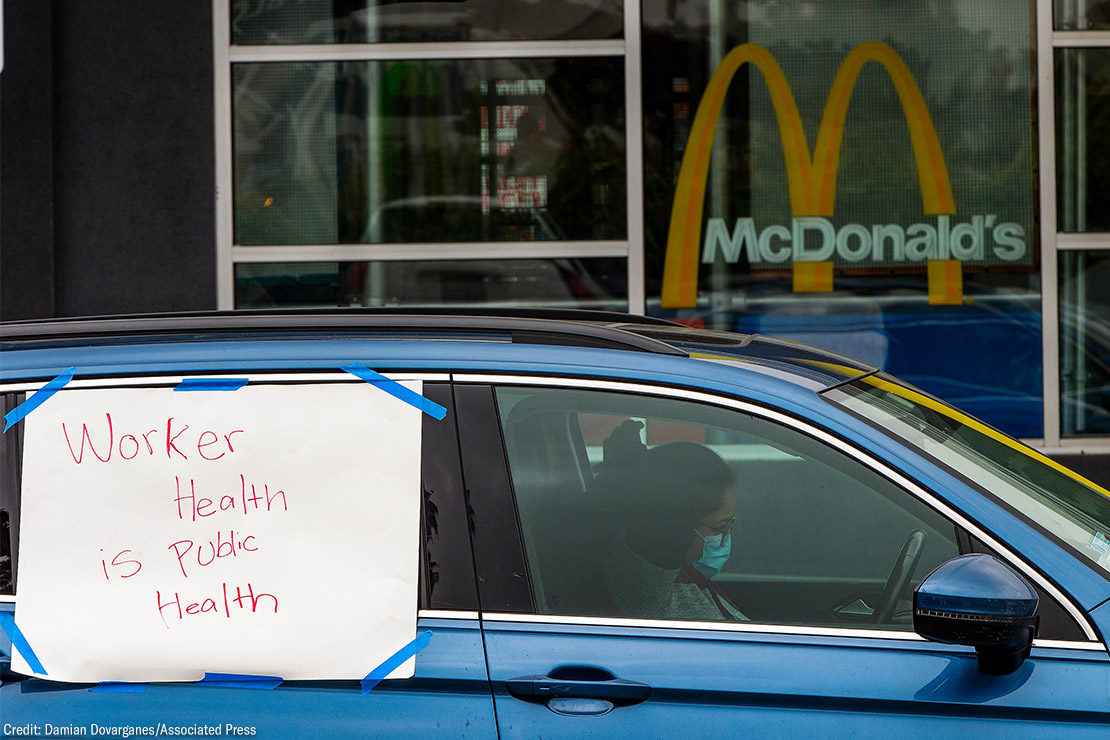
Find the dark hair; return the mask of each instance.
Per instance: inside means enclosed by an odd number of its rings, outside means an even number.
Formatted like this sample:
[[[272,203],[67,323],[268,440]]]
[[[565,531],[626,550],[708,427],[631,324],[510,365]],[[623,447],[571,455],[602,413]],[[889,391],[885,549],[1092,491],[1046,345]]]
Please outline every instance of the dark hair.
[[[668,569],[681,567],[693,536],[693,527],[724,504],[724,496],[734,481],[733,472],[717,453],[705,446],[690,442],[673,442],[648,449],[640,442],[639,433],[642,423],[629,420],[618,427],[604,443],[604,459],[599,476],[618,497],[628,546],[654,565]]]
[[[722,506],[724,493],[732,484],[734,479],[733,472],[717,453],[705,446],[691,442],[674,442],[649,449],[645,473],[649,476],[645,483],[649,485],[655,495],[650,498],[667,498],[681,500],[685,505],[686,521],[691,527]]]

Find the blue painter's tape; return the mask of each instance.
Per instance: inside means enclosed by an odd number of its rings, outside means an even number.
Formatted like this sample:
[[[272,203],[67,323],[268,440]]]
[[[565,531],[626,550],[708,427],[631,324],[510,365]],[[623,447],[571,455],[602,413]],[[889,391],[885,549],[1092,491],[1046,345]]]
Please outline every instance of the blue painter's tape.
[[[250,383],[248,378],[187,378],[173,388],[176,391],[236,391]]]
[[[280,677],[271,676],[240,674],[206,673],[204,678],[195,685],[231,688],[238,688],[272,690],[281,684],[284,679]]]
[[[432,631],[426,631],[398,651],[369,673],[361,682],[362,694],[366,695],[375,688],[377,684],[407,660],[428,646],[433,635]]]
[[[48,675],[44,668],[15,622],[14,615],[9,612],[0,612],[0,628],[7,634],[11,641],[14,650],[18,650],[32,671],[39,675]]]
[[[432,401],[396,382],[368,368],[360,363],[353,363],[342,367],[341,369],[363,380],[376,386],[438,420],[442,420],[446,415],[446,409],[440,405]]]
[[[120,682],[112,681],[101,682],[97,685],[89,688],[88,692],[101,693],[144,693],[149,684],[143,683]]]
[[[21,404],[7,413],[4,418],[6,422],[4,433],[41,405],[59,390],[71,381],[75,373],[75,367],[71,367],[50,381],[28,398]]]

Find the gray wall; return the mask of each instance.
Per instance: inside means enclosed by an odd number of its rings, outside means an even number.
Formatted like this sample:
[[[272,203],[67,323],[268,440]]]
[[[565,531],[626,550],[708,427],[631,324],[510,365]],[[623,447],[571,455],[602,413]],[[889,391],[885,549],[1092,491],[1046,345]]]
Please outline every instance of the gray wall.
[[[0,320],[62,316],[215,308],[212,4],[203,0],[10,0],[4,3],[5,65],[0,78]]]

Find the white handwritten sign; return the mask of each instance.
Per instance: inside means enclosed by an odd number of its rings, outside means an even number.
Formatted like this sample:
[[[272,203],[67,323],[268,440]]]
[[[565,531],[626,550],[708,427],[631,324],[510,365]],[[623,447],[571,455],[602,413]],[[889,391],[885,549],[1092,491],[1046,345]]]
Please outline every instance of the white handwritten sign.
[[[171,389],[64,390],[26,418],[17,604],[17,623],[51,679],[69,681],[139,681],[200,680],[206,672],[270,675],[290,679],[361,678],[412,639],[416,630],[420,489],[421,411],[366,383],[246,387],[233,392],[176,392]],[[17,652],[12,668],[32,673]],[[420,383],[404,383],[418,393]]]

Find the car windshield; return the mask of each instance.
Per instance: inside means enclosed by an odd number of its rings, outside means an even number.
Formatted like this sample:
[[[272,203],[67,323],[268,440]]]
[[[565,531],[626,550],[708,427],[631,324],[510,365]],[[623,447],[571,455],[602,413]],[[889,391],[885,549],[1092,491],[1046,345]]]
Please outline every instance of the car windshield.
[[[827,390],[823,394],[829,401],[850,411],[965,477],[986,492],[992,494],[1047,530],[1103,570],[1110,573],[1110,493],[1034,450],[936,399],[882,374],[874,374]]]

